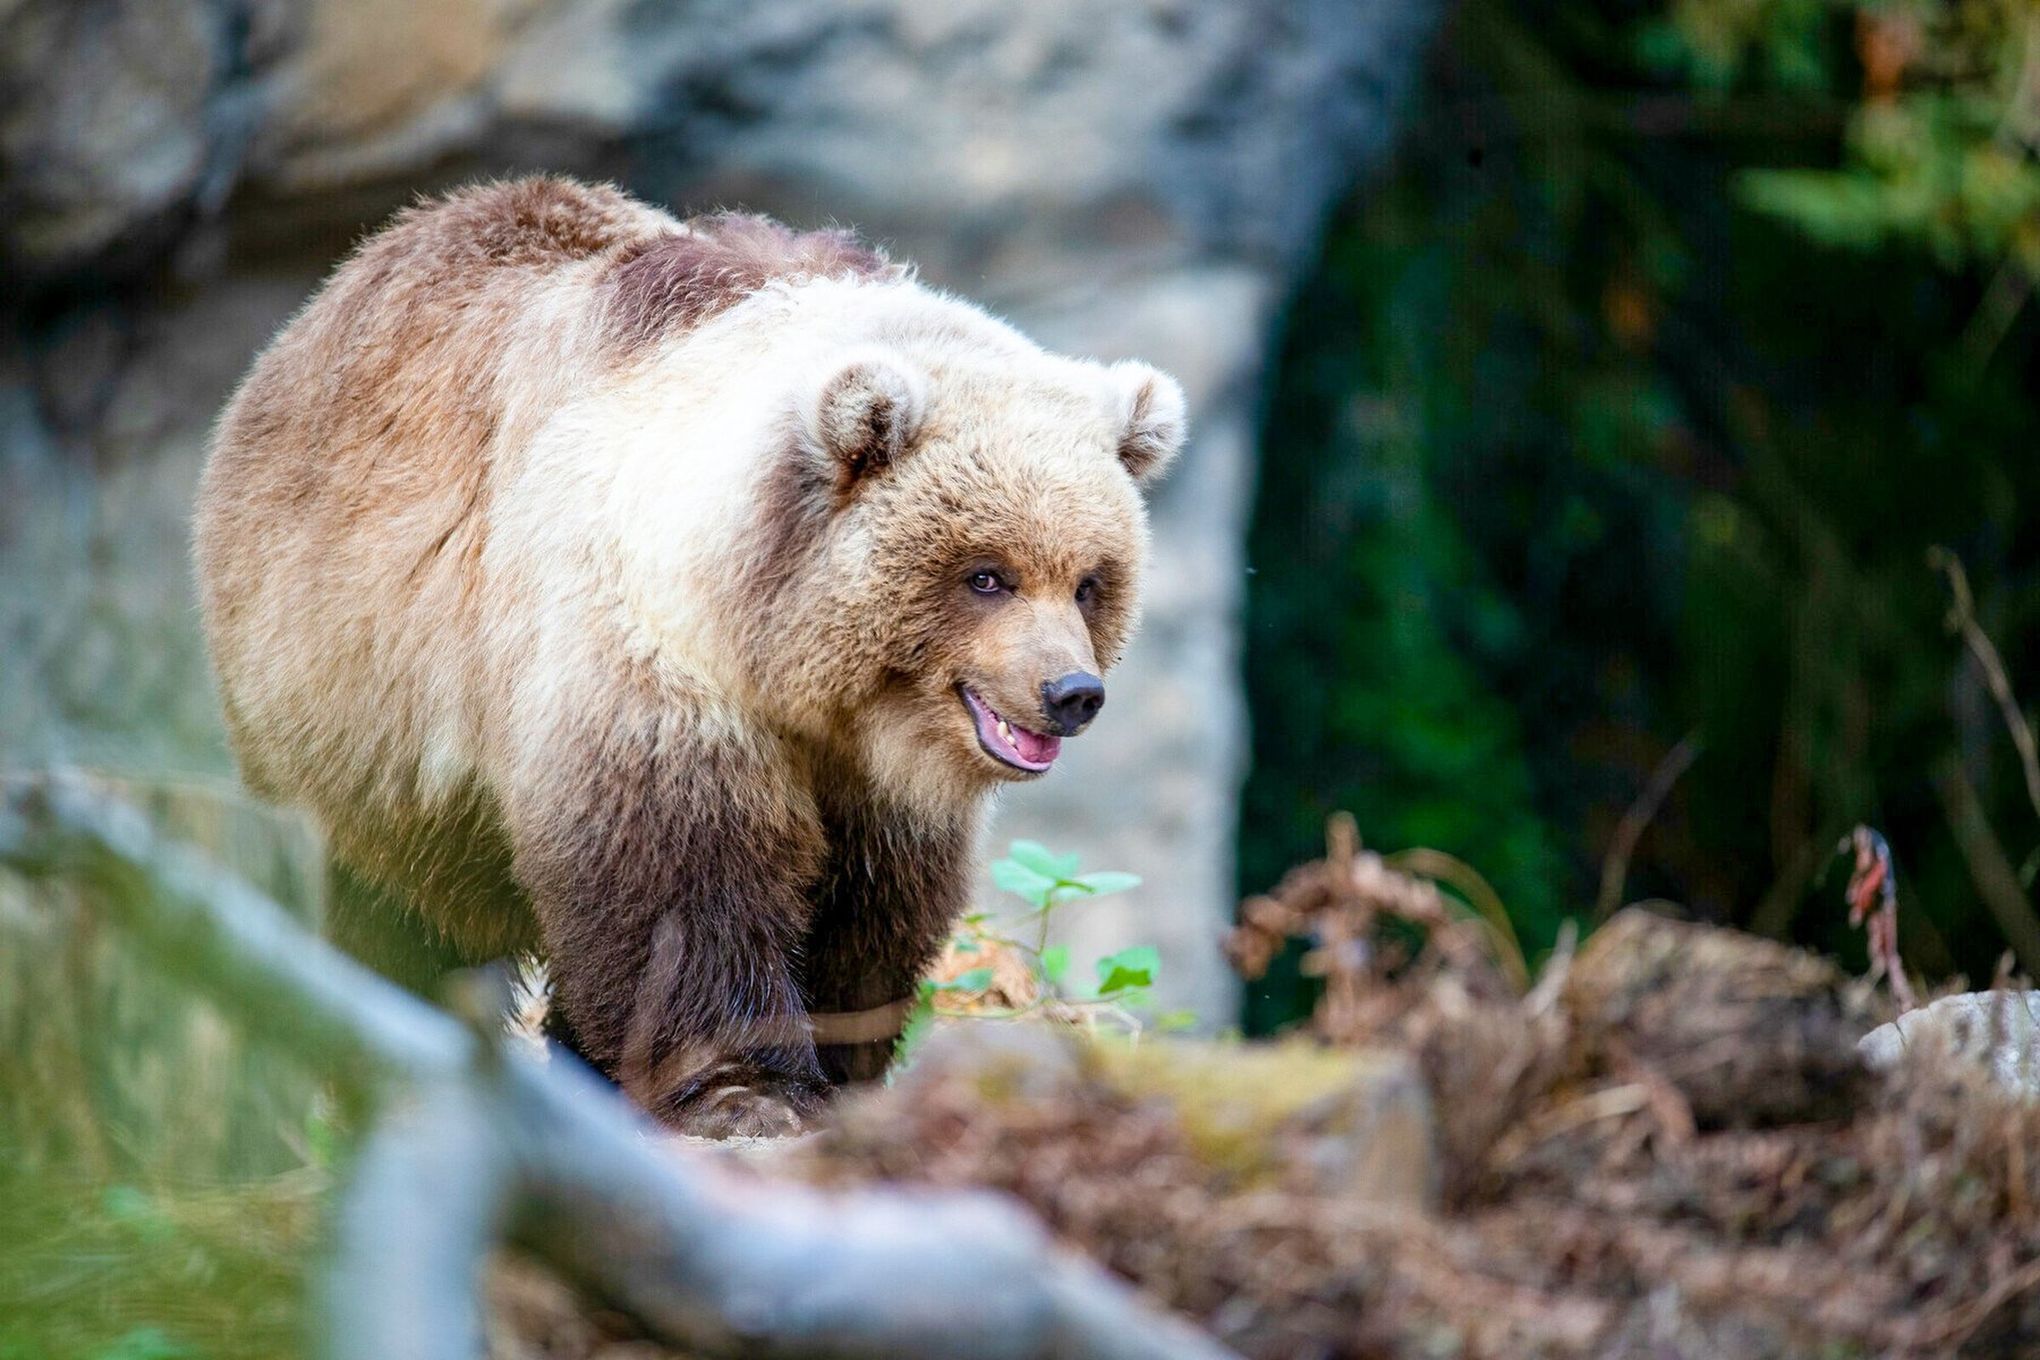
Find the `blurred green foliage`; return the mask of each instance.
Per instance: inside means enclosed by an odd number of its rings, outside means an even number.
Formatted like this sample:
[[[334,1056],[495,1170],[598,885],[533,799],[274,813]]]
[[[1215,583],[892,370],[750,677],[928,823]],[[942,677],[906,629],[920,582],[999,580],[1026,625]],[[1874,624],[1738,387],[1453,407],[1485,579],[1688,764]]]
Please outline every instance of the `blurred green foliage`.
[[[1441,45],[1396,169],[1345,213],[1293,308],[1271,403],[1252,543],[1246,658],[1256,737],[1242,826],[1241,889],[1255,892],[1321,845],[1325,814],[1346,807],[1376,848],[1429,845],[1470,860],[1494,880],[1534,953],[1568,916],[1590,918],[1616,823],[1681,737],[1695,733],[1703,753],[1650,823],[1624,881],[1624,900],[1662,894],[1695,911],[1862,957],[1845,924],[1832,848],[1858,819],[1885,829],[1900,860],[1902,945],[1916,970],[1988,978],[2006,938],[1971,882],[1978,843],[1952,834],[1961,786],[1974,788],[1996,847],[2022,871],[2028,912],[2040,829],[1998,711],[1944,620],[1948,596],[1924,552],[1944,542],[1968,563],[1984,624],[2029,709],[2040,696],[2040,433],[2034,410],[2040,331],[2030,296],[2040,265],[2040,10],[2020,0],[1855,4],[1784,0],[1510,4],[1469,0]],[[1278,970],[1249,1007],[1256,1029],[1296,1016],[1300,985]]]
[[[0,866],[0,1360],[264,1360],[303,1352],[309,1262],[330,1206],[333,1173],[350,1149],[349,1122],[316,1072],[236,1026],[183,979],[144,956],[108,921],[101,894],[120,890],[65,872]],[[315,928],[324,901],[324,850],[304,826],[225,787],[108,780],[111,789],[143,809],[161,829],[227,863]]]
[[[29,1172],[10,1164],[0,1167],[0,1199],[8,1239],[0,1254],[0,1360],[268,1360],[303,1353],[309,1285],[306,1271],[330,1197],[326,1177],[310,1172],[199,1185],[186,1181],[141,1187],[127,1182],[104,1183],[77,1170]]]

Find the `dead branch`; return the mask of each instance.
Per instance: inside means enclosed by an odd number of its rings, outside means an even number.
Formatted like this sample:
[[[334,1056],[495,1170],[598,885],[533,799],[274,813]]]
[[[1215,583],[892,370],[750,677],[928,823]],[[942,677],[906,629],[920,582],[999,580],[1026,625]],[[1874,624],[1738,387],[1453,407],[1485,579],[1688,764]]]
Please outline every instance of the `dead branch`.
[[[330,1360],[435,1360],[484,1354],[483,1325],[477,1287],[516,1193],[516,1167],[490,1124],[502,1114],[470,1081],[455,1079],[426,1083],[383,1115],[364,1141],[338,1209],[333,1258],[318,1299],[322,1352]]]
[[[250,1032],[285,1048],[361,1093],[388,1079],[426,1079],[457,1073],[473,1060],[474,1043],[464,1026],[308,935],[280,906],[197,852],[160,836],[141,811],[79,775],[8,776],[0,786],[0,862],[38,877],[61,877],[93,887],[97,909],[171,973],[253,1021]]]
[[[1951,590],[1951,606],[1945,622],[1949,630],[1960,635],[1975,659],[1998,706],[2021,763],[2027,794],[2036,817],[2040,817],[2040,748],[2013,691],[2001,657],[1975,617],[1973,596],[1962,563],[1954,553],[1939,546],[1928,550],[1928,564],[1944,572]]]
[[[1596,922],[1605,920],[1620,907],[1631,861],[1638,843],[1677,781],[1689,769],[1702,750],[1698,732],[1693,732],[1682,739],[1656,766],[1644,788],[1619,821],[1604,861],[1595,917]]]
[[[1938,765],[1932,781],[1946,820],[1964,856],[1976,890],[2028,974],[2040,969],[2040,922],[2015,869],[1988,822],[1980,800],[1962,768],[1960,760],[1952,754]]]
[[[384,1117],[369,1138],[340,1212],[337,1260],[327,1281],[323,1352],[336,1360],[433,1360],[481,1354],[477,1268],[486,1251],[506,1237],[598,1296],[630,1312],[659,1340],[697,1353],[779,1357],[945,1357],[966,1353],[998,1360],[1091,1356],[1112,1360],[1216,1360],[1231,1353],[1179,1319],[1151,1310],[1126,1286],[1057,1246],[1023,1209],[988,1195],[871,1190],[833,1196],[720,1169],[672,1150],[612,1089],[563,1054],[543,1063],[402,992],[302,931],[281,908],[185,847],[163,841],[140,814],[70,777],[10,779],[0,800],[0,864],[35,875],[63,874],[98,888],[102,909],[148,956],[198,985],[262,1039],[277,1041],[384,1096]]]

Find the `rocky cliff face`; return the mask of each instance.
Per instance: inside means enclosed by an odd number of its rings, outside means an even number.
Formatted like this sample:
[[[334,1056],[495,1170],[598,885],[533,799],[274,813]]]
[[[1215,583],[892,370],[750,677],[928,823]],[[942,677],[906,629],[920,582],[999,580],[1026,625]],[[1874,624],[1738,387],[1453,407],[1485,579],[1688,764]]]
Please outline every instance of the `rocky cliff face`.
[[[803,223],[847,221],[922,266],[925,277],[1001,309],[1047,344],[1108,359],[1138,354],[1178,373],[1193,400],[1194,446],[1158,498],[1151,610],[1098,731],[1075,744],[1057,776],[1003,806],[994,836],[1031,835],[1148,879],[1127,908],[1104,905],[1073,923],[1079,955],[1137,939],[1161,944],[1169,1001],[1229,1017],[1231,991],[1215,943],[1230,914],[1235,791],[1245,742],[1235,655],[1257,399],[1276,306],[1311,249],[1325,209],[1381,151],[1438,6],[1431,0],[841,0],[0,0],[0,262],[8,282],[0,344],[0,569],[0,751],[10,763],[53,758],[184,776],[227,776],[185,566],[188,505],[211,415],[253,353],[354,237],[417,192],[479,175],[550,169],[610,177],[682,210],[737,203]]]

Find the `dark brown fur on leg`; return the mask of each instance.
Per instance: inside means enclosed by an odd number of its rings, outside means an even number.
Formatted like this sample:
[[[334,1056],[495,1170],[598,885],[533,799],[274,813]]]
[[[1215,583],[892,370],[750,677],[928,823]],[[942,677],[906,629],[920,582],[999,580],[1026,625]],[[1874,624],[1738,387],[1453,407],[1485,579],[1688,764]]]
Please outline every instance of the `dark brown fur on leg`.
[[[520,877],[533,896],[556,993],[583,1054],[650,1112],[679,1131],[718,1137],[793,1132],[819,1107],[825,1088],[791,962],[809,919],[806,889],[818,873],[821,837],[811,809],[773,761],[769,742],[708,733],[684,700],[668,693],[564,725],[550,745],[554,769],[546,802],[511,808]],[[560,765],[579,766],[576,779],[560,779]]]
[[[967,902],[972,830],[961,817],[953,824],[932,824],[866,790],[834,792],[823,799],[822,812],[830,849],[827,868],[815,891],[814,913],[801,956],[801,987],[811,1011],[817,1015],[864,1015],[912,996]],[[859,1042],[819,1044],[822,1070],[834,1084],[873,1079],[885,1073],[897,1038],[897,1031]]]

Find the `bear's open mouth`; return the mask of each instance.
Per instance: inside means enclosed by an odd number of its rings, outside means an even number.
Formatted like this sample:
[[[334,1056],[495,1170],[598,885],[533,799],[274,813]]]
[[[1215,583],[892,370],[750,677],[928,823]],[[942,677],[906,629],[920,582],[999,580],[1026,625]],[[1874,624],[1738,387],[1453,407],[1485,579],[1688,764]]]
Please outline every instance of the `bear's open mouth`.
[[[958,688],[973,719],[980,744],[987,753],[1003,763],[1030,774],[1038,774],[1049,769],[1059,753],[1061,742],[1059,737],[1033,732],[1002,717],[965,684]]]

